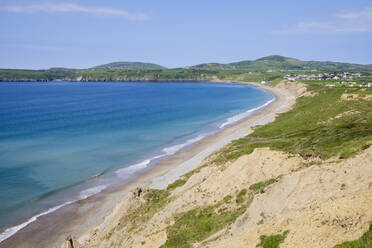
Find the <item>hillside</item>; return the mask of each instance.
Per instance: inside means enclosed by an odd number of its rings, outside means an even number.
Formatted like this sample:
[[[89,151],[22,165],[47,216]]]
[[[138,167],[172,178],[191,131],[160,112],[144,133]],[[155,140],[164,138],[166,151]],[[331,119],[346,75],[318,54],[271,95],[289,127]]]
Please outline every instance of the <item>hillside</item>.
[[[267,112],[277,116],[274,121],[266,125],[251,127],[267,119],[267,114],[261,113],[247,121],[244,128],[249,128],[247,136],[231,142],[205,159],[199,166],[167,185],[167,175],[173,175],[177,172],[164,173],[148,187],[137,188],[125,196],[99,228],[95,226],[76,240],[69,238],[62,247],[67,248],[70,242],[82,248],[109,247],[158,247],[163,248],[220,247],[307,248],[318,247],[341,248],[369,248],[372,244],[372,169],[371,165],[372,157],[372,123],[370,105],[372,90],[356,88],[351,89],[337,88],[327,88],[320,85],[282,82],[270,89],[277,94],[278,102],[268,107]],[[348,98],[351,92],[357,98]]]
[[[224,79],[233,77],[236,80],[256,81],[265,80],[271,81],[277,78],[282,78],[289,71],[298,71],[309,72],[313,70],[333,72],[338,71],[372,71],[372,65],[364,65],[334,62],[307,61],[303,61],[296,59],[275,55],[253,60],[247,60],[228,64],[216,63],[207,63],[183,68],[169,69],[156,64],[137,62],[117,62],[101,65],[86,69],[76,69],[56,67],[45,70],[0,69],[0,81],[105,81],[109,82],[116,81],[192,81]],[[276,71],[274,74],[270,71]]]
[[[204,64],[199,64],[194,66],[186,67],[189,69],[208,70],[231,70],[235,69],[234,67],[229,64],[213,63],[206,63]]]
[[[264,57],[256,60],[248,60],[226,64],[209,63],[205,64],[200,64],[195,66],[189,67],[193,69],[214,70],[220,69],[225,70],[236,70],[259,71],[265,71],[272,70],[276,71],[281,70],[307,70],[330,71],[343,71],[348,70],[352,71],[357,70],[367,71],[368,70],[372,70],[372,65],[365,65],[346,63],[324,61],[326,62],[318,61],[302,61],[297,59],[285,57],[277,55]]]
[[[153,70],[166,69],[166,68],[160,65],[155,64],[151,63],[135,62],[114,62],[97,66],[96,66],[89,69],[105,70],[116,69],[135,70]]]

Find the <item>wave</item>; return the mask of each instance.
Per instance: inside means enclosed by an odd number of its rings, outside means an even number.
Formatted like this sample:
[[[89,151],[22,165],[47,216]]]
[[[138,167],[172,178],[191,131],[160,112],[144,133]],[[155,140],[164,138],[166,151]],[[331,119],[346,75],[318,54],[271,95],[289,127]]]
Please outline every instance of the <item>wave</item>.
[[[99,193],[106,188],[107,188],[108,185],[102,185],[98,186],[84,190],[80,192],[80,199],[82,200]]]
[[[268,101],[264,104],[258,107],[251,109],[248,110],[242,113],[236,115],[229,118],[223,123],[218,127],[221,129],[225,127],[233,124],[239,121],[248,117],[256,111],[267,106],[275,100],[275,98],[272,99]]]
[[[80,198],[76,200],[68,201],[64,203],[51,208],[41,213],[34,216],[27,220],[27,221],[15,226],[6,229],[4,232],[0,233],[0,243],[17,233],[20,230],[24,228],[33,222],[35,222],[38,218],[54,212],[63,207],[81,200],[87,199],[87,198],[99,193],[106,188],[107,188],[108,185],[102,185],[91,188],[89,188],[80,192]]]
[[[172,155],[179,151],[183,148],[199,141],[206,137],[206,135],[200,135],[196,137],[188,140],[186,142],[169,147],[165,148],[162,150],[167,156]]]
[[[12,236],[20,230],[22,229],[31,223],[35,221],[40,217],[46,215],[55,211],[65,206],[74,202],[75,201],[69,201],[62,204],[49,209],[46,211],[32,217],[30,219],[23,223],[13,227],[11,227],[7,229],[2,233],[0,235],[0,243],[5,240]]]
[[[16,226],[10,227],[0,234],[0,243],[5,240],[12,236],[19,231],[31,223],[37,220],[38,218],[56,211],[61,208],[68,205],[78,201],[86,199],[94,195],[99,193],[109,186],[107,184],[98,186],[81,191],[79,195],[79,199],[66,202],[60,205],[51,208],[43,212],[32,217],[25,222]],[[207,134],[203,135],[200,135],[194,138],[187,140],[183,143],[164,148],[162,151],[163,153],[159,155],[150,158],[124,168],[118,169],[115,173],[120,177],[127,177],[134,174],[140,170],[144,169],[154,160],[164,157],[172,155],[184,148],[197,142],[209,135]],[[219,130],[229,125],[231,125],[249,116],[254,112],[269,105],[269,104],[275,100],[275,97],[262,105],[231,117],[219,126]]]
[[[183,143],[175,145],[162,149],[162,154],[144,160],[138,163],[131,165],[127,167],[116,170],[115,173],[120,177],[124,178],[134,174],[140,170],[146,169],[149,164],[153,161],[160,158],[169,156],[174,154],[187,146],[188,146],[201,140],[208,135],[200,135],[196,137],[188,140]]]
[[[176,153],[182,149],[199,141],[212,133],[207,133],[209,134],[200,135],[194,138],[188,139],[184,143],[178,144],[162,149],[162,154],[158,155],[127,167],[116,170],[115,172],[118,176],[123,178],[132,175],[140,170],[147,168],[153,160],[158,159],[162,157],[170,156]],[[219,127],[219,130],[229,125],[231,125],[249,116],[254,112],[269,105],[269,104],[275,100],[275,97],[264,104],[260,106],[246,111],[237,115],[233,116],[229,118],[223,123]]]
[[[116,170],[115,173],[120,177],[127,177],[128,175],[132,175],[138,171],[144,169],[154,160],[162,157],[166,155],[157,155],[159,156],[155,156],[149,159],[144,160],[138,163],[131,165],[127,167]]]

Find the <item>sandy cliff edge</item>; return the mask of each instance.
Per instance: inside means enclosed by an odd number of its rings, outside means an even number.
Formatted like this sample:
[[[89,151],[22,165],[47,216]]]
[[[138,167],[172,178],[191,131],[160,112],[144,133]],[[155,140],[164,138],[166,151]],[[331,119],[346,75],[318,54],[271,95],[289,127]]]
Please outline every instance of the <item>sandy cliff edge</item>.
[[[235,126],[226,134],[213,142],[199,148],[197,152],[192,155],[189,159],[183,161],[173,168],[157,176],[147,180],[146,184],[141,185],[144,187],[157,188],[162,189],[182,175],[196,168],[208,156],[231,141],[243,137],[252,132],[251,126],[262,125],[274,120],[276,115],[289,110],[295,102],[296,97],[305,94],[306,90],[305,86],[301,84],[291,84],[281,83],[275,88],[252,83],[254,85],[269,91],[276,95],[276,100],[273,104],[244,121]],[[79,241],[86,247],[107,247],[119,245],[117,240],[112,243],[104,241],[102,244],[99,240],[104,236],[115,226],[124,213],[133,208],[132,202],[137,202],[132,199],[132,193],[130,193],[117,205],[110,215],[106,216],[105,221],[97,227],[92,228],[89,232],[80,236]],[[164,242],[165,226],[155,235],[163,237],[160,240],[154,237],[150,238],[153,242],[140,241],[142,248],[143,242],[152,245],[147,247],[154,247],[159,246]],[[195,192],[189,191],[192,193],[187,194],[183,192],[183,188],[188,186],[189,182],[178,189],[172,194],[182,193],[181,201],[184,198],[192,199],[197,202],[197,198]],[[166,212],[163,219],[169,220],[172,215],[180,211],[185,211],[186,209],[182,207],[176,207],[174,210],[171,206]],[[156,220],[156,216],[162,216],[162,213],[157,213],[150,222],[152,226],[159,226],[160,220]],[[136,247],[136,241],[135,235],[132,235],[131,242],[125,242],[126,245]],[[215,201],[217,199],[211,198],[210,201],[199,203],[202,205]],[[220,193],[221,197],[230,191],[225,189]],[[186,205],[176,201],[172,204]],[[218,178],[218,183],[225,180],[222,178]],[[151,235],[142,233],[140,236],[144,236]],[[192,176],[189,181],[191,182],[194,180]],[[189,206],[197,206],[194,204],[189,204]],[[231,174],[229,178],[234,178]],[[208,170],[208,174],[212,173]]]

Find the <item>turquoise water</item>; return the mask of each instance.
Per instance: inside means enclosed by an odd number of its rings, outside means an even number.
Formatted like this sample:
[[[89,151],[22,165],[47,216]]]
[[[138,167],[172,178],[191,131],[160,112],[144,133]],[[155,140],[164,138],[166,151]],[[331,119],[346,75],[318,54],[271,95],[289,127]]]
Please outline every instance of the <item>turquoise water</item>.
[[[116,184],[124,183],[150,167],[153,163],[197,142],[204,137],[230,125],[250,114],[247,110],[261,106],[273,98],[271,94],[250,86],[234,84],[173,83],[87,83],[50,82],[46,83],[0,83],[0,230],[10,226],[22,223],[31,217],[72,201],[88,197]]]

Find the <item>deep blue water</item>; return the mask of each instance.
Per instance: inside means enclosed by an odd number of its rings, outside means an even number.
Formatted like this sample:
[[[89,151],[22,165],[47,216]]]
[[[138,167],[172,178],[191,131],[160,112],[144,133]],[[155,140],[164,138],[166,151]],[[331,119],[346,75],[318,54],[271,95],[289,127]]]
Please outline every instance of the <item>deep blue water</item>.
[[[0,228],[13,224],[18,224],[29,215],[36,214],[45,208],[49,208],[55,204],[48,200],[54,193],[75,185],[79,188],[80,183],[99,174],[113,173],[120,168],[130,166],[152,156],[170,154],[199,139],[212,130],[217,131],[221,125],[234,121],[225,122],[227,118],[259,106],[273,98],[271,94],[250,86],[233,84],[173,83],[89,83],[49,82],[47,83],[0,83]],[[11,214],[17,209],[26,209],[26,205],[30,208],[22,214]],[[121,170],[121,175],[128,173],[127,180],[131,176],[129,171]],[[147,163],[140,163],[138,169],[146,167]],[[87,190],[87,196],[94,192]]]

